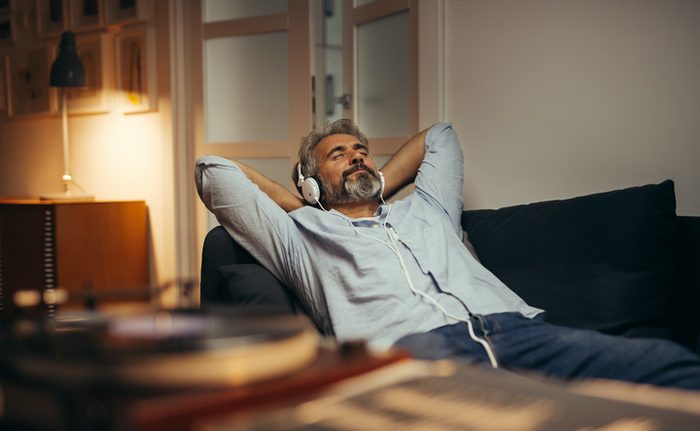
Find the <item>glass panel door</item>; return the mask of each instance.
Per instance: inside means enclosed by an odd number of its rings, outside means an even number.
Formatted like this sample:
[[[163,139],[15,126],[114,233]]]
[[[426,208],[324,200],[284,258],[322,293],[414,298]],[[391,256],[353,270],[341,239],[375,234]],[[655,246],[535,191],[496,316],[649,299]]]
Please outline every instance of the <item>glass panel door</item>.
[[[195,158],[205,154],[210,154],[241,161],[253,167],[267,177],[291,189],[291,164],[296,161],[296,154],[300,138],[310,130],[312,123],[310,8],[310,0],[198,0],[197,20],[200,28],[199,60],[201,77],[195,77],[199,93],[191,107],[195,115]],[[216,221],[204,210],[197,214],[197,234],[200,241]]]
[[[206,143],[285,141],[289,134],[289,56],[287,32],[276,32],[259,34],[211,39],[205,42],[205,105]]]
[[[209,22],[254,17],[276,14],[283,14],[287,12],[287,0],[205,0],[204,5],[204,22]]]
[[[391,154],[409,137],[417,132],[418,107],[417,94],[417,0],[376,0],[368,1],[343,2],[343,99],[343,115],[354,120],[370,139],[373,154]]]
[[[410,80],[409,13],[406,11],[376,20],[357,26],[356,35],[357,46],[356,55],[356,105],[357,122],[368,136],[375,137],[398,136],[407,136],[411,133],[410,114]]]

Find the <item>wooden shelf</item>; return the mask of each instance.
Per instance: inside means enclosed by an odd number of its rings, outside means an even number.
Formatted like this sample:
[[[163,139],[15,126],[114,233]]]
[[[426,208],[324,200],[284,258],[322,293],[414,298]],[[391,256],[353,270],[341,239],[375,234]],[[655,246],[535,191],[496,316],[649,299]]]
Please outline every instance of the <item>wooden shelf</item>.
[[[32,290],[42,292],[47,289],[59,287],[66,289],[71,297],[67,308],[74,308],[82,304],[88,292],[104,297],[107,301],[119,299],[119,292],[133,292],[141,288],[143,299],[147,298],[148,284],[147,209],[144,201],[107,201],[73,202],[46,201],[34,199],[0,199],[0,316],[10,318],[17,314],[13,301],[13,294],[19,290]]]

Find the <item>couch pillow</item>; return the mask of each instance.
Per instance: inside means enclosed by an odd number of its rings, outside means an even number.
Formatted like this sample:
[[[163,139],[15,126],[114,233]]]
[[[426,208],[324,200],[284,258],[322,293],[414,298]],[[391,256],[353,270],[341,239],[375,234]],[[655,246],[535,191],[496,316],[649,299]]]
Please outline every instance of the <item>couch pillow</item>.
[[[260,311],[287,313],[296,313],[294,297],[288,288],[266,269],[258,264],[231,264],[220,266],[218,270],[225,281],[218,286],[225,291],[219,292],[220,301],[233,306],[244,306],[248,309],[254,308]]]
[[[467,211],[463,214],[462,223],[482,263],[528,303],[546,310],[546,321],[572,327],[595,329],[609,334],[670,338],[670,317],[672,300],[678,285],[679,236],[676,223],[674,183],[668,180],[660,184],[637,187],[563,200],[542,202],[499,209]]]

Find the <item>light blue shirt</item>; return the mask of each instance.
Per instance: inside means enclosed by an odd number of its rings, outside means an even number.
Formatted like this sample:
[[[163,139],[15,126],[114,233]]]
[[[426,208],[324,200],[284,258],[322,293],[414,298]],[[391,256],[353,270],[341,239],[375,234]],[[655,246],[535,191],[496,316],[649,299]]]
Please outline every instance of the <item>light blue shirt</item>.
[[[204,156],[197,161],[195,174],[198,193],[206,206],[235,240],[247,250],[278,278],[293,289],[320,328],[341,340],[364,339],[377,348],[388,347],[404,335],[426,332],[456,321],[444,313],[466,320],[470,313],[485,314],[517,311],[530,318],[543,311],[529,306],[475,259],[463,244],[460,220],[463,207],[463,155],[456,135],[450,124],[436,124],[429,130],[425,142],[426,152],[415,181],[416,189],[407,197],[389,205],[382,205],[373,219],[351,219],[336,210],[327,212],[308,205],[287,214],[264,193],[231,161],[213,156]],[[443,310],[410,288],[417,290],[437,301]]]

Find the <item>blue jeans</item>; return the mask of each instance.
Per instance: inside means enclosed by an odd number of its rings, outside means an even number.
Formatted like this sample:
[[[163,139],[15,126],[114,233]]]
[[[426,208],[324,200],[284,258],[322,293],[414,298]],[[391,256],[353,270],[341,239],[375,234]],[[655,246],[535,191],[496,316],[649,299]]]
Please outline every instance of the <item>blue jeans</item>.
[[[518,313],[499,313],[488,315],[474,315],[471,320],[476,334],[489,342],[502,368],[514,371],[533,371],[541,374],[565,379],[580,378],[604,378],[686,389],[700,390],[700,357],[672,342],[658,339],[635,339],[611,336],[592,331],[561,327],[546,323],[541,318],[529,319]],[[426,333],[409,335],[399,340],[395,345],[406,349],[415,357],[421,359],[459,359],[489,365],[488,358],[483,347],[469,337],[466,323],[459,323],[441,327]]]

